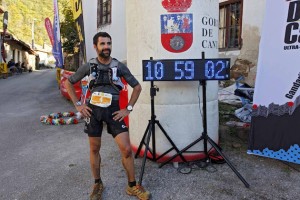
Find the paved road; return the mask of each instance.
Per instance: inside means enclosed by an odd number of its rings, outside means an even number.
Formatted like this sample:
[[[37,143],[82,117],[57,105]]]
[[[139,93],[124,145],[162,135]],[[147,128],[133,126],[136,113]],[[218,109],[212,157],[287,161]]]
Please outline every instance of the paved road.
[[[44,125],[39,122],[39,116],[54,112],[75,111],[72,105],[61,96],[55,80],[55,70],[46,69],[11,77],[7,79],[0,79],[0,200],[87,200],[91,188],[92,180],[89,168],[88,153],[88,145],[86,136],[82,131],[84,124],[59,126]],[[205,169],[201,169],[195,165],[190,174],[181,174],[170,164],[158,169],[158,164],[147,160],[143,181],[143,185],[152,192],[152,199],[160,200],[219,199],[223,200],[242,199],[272,200],[281,199],[300,199],[300,178],[297,166],[292,167],[279,161],[245,154],[247,146],[243,143],[241,148],[231,148],[231,141],[237,140],[229,135],[224,135],[222,147],[230,160],[251,186],[248,190],[227,164],[215,165]],[[126,183],[125,173],[120,163],[120,155],[111,137],[104,133],[101,152],[103,161],[102,168],[102,175],[105,186],[103,199],[136,199],[126,195],[124,191]],[[136,171],[140,172],[142,159],[136,159]]]

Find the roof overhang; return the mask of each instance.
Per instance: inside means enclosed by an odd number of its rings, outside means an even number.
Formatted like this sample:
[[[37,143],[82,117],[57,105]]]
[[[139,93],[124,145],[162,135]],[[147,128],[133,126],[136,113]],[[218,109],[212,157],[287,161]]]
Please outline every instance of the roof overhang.
[[[36,54],[34,50],[29,46],[31,45],[29,45],[23,41],[18,39],[15,37],[10,33],[6,32],[5,35],[4,39],[5,43],[9,44],[14,43],[19,44],[17,45],[21,46],[21,50],[27,51],[30,55],[31,54],[35,55]],[[3,32],[0,33],[3,34]],[[5,39],[6,38],[8,39]]]

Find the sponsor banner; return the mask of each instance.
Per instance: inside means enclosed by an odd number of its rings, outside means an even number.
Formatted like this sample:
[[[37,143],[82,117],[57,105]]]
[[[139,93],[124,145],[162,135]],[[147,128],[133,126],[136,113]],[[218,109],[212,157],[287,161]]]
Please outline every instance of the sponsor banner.
[[[8,11],[5,11],[3,17],[3,31],[7,31],[6,30],[8,26]]]
[[[73,16],[76,26],[77,31],[79,36],[80,42],[80,49],[81,59],[83,62],[84,64],[86,61],[86,53],[85,40],[84,27],[83,12],[82,5],[82,1],[80,0],[71,0],[72,8],[73,12]]]
[[[51,43],[52,47],[54,46],[54,37],[52,24],[49,18],[46,18],[45,21],[45,27],[47,31],[48,35],[49,38]]]
[[[256,82],[254,96],[252,117],[248,153],[300,164],[300,153],[299,155],[300,136],[298,126],[300,115],[300,70],[299,66],[300,36],[299,28],[300,12],[300,1],[266,0],[266,10],[261,39],[259,53]]]
[[[3,17],[3,30],[2,41],[0,42],[1,44],[1,56],[4,62],[6,62],[6,54],[4,44],[4,40],[6,33],[8,25],[8,13],[9,12],[5,11]],[[2,62],[1,58],[0,61],[1,62]],[[0,39],[1,41],[1,37]]]
[[[55,57],[56,61],[56,66],[60,68],[63,68],[63,57],[61,44],[60,31],[60,25],[59,18],[58,7],[57,0],[53,0],[54,8],[54,23],[53,27],[54,43],[52,50],[53,56]]]

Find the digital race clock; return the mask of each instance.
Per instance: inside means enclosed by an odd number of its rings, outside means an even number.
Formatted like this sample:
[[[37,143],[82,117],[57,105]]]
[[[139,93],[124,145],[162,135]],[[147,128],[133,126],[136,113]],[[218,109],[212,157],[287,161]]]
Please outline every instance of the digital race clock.
[[[231,77],[229,76],[230,72],[230,59],[216,58],[218,59],[181,59],[149,60],[142,60],[143,70],[143,81],[184,81],[207,80],[227,80]]]

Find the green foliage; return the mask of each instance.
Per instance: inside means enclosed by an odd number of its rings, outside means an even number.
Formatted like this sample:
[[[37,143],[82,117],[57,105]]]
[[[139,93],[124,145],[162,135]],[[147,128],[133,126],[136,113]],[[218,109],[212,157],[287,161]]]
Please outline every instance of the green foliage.
[[[74,49],[80,41],[79,38],[76,28],[71,7],[69,4],[65,4],[64,3],[62,12],[64,16],[64,20],[65,21],[61,22],[61,37],[63,38],[62,45],[63,48],[65,52],[69,54],[73,54],[74,53]]]
[[[32,24],[34,20],[34,39],[36,44],[41,45],[44,43],[51,44],[44,24],[46,18],[48,17],[53,24],[53,19],[54,15],[53,10],[53,0],[6,0],[2,1],[2,5],[5,10],[8,11],[8,31],[13,34],[19,39],[27,43],[31,44],[32,40]],[[62,14],[63,6],[66,5],[69,0],[58,0],[58,5],[59,11],[60,21],[64,21],[64,15]],[[0,22],[2,25],[3,21],[3,16],[0,16]]]

